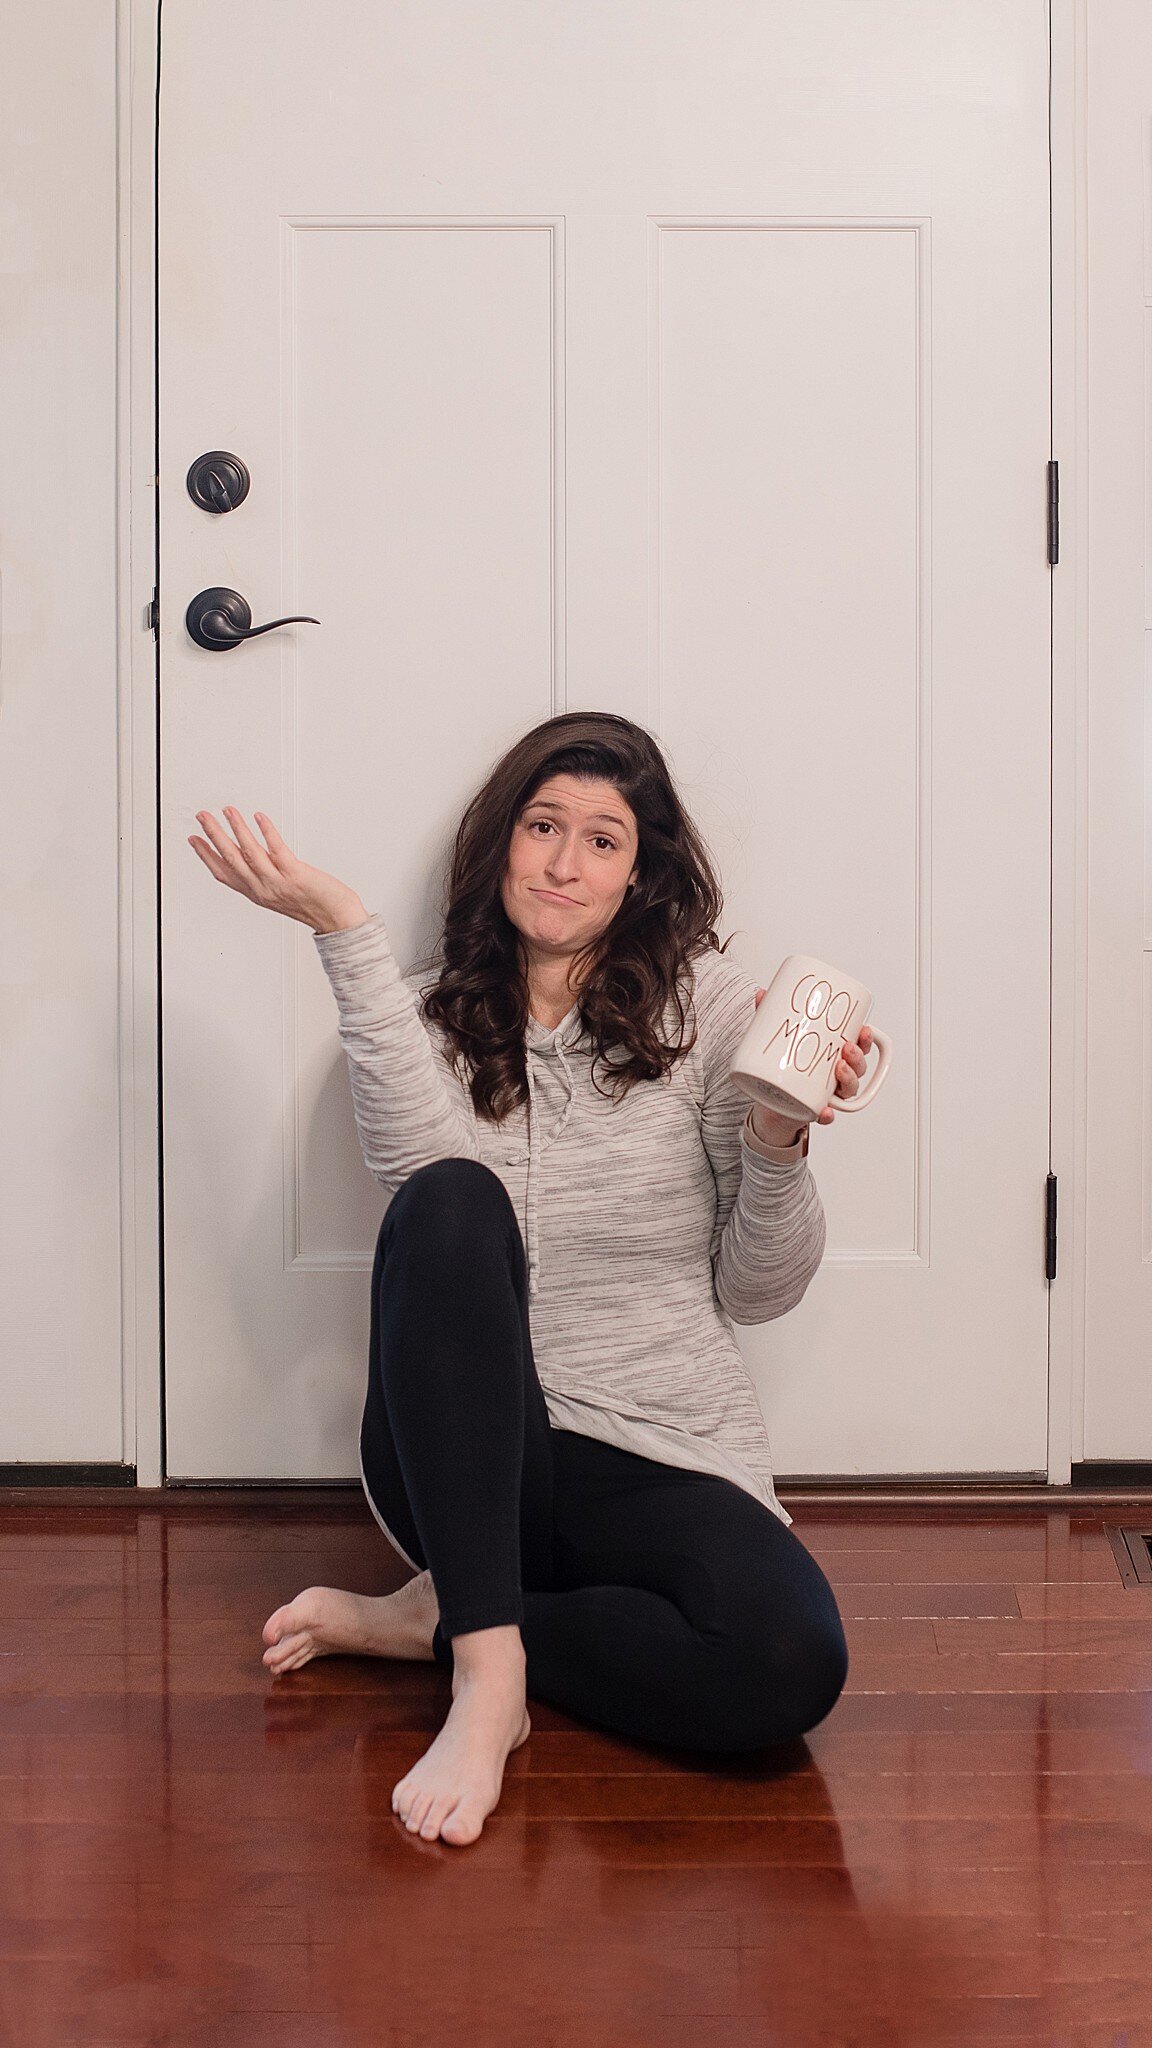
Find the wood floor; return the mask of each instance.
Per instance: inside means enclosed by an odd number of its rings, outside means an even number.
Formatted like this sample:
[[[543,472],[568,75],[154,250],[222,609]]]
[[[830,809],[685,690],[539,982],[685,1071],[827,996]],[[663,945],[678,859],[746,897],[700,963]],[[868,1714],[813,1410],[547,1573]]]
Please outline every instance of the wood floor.
[[[852,1659],[846,1691],[807,1739],[728,1765],[616,1739],[530,1698],[533,1735],[509,1760],[501,1801],[477,1842],[463,1849],[410,1836],[390,1809],[391,1788],[443,1724],[451,1682],[439,1665],[331,1657],[274,1681],[261,1665],[260,1628],[271,1609],[312,1582],[386,1592],[406,1577],[357,1493],[79,1493],[0,1491],[0,2041],[15,2048],[433,2048],[849,2048],[993,2043],[1025,2048],[1152,2048],[1152,1587],[1124,1588],[1105,1525],[1152,1525],[1149,1501],[1092,1506],[842,1506],[781,1494],[841,1602]]]

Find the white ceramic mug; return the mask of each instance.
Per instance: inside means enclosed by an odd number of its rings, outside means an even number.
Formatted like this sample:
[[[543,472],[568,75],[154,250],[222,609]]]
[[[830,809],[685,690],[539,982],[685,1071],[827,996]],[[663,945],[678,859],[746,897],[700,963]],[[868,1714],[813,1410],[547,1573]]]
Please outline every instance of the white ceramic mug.
[[[856,1044],[873,1002],[871,991],[847,974],[813,957],[795,953],[784,960],[758,1004],[754,1021],[736,1049],[729,1070],[731,1081],[756,1102],[799,1123],[816,1120],[827,1105],[841,1111],[859,1111],[874,1099],[890,1067],[892,1043],[886,1033],[872,1026],[872,1035],[880,1056],[876,1070],[852,1098],[836,1095],[836,1066],[847,1044]]]

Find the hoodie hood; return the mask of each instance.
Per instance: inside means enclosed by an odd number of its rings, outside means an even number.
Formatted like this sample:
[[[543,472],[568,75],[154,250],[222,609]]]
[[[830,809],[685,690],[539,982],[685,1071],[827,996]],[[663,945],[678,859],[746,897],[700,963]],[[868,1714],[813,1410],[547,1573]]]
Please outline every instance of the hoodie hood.
[[[568,1121],[575,1092],[575,1081],[567,1054],[583,1035],[578,1006],[576,1002],[557,1026],[550,1030],[530,1015],[525,1032],[526,1075],[529,1095],[527,1150],[506,1155],[506,1164],[527,1163],[524,1234],[527,1256],[530,1300],[538,1294],[540,1266],[537,1192],[540,1160],[545,1148],[559,1138]],[[556,1062],[568,1093],[562,1110],[550,1129],[544,1130],[536,1094],[537,1061]]]

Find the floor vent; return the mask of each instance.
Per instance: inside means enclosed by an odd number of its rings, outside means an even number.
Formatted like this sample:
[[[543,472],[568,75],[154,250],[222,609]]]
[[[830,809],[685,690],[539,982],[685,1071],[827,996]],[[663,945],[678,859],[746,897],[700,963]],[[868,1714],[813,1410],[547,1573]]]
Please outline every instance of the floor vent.
[[[19,1462],[0,1464],[0,1488],[22,1489],[49,1487],[118,1487],[135,1488],[137,1475],[135,1464],[111,1463],[62,1463],[58,1464]]]
[[[1105,1530],[1111,1545],[1125,1587],[1152,1586],[1152,1529],[1106,1525]]]

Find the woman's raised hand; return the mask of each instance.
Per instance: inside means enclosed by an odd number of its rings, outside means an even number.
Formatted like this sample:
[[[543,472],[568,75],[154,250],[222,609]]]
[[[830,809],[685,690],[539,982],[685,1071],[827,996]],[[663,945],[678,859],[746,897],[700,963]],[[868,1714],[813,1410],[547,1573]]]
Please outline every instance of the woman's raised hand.
[[[335,877],[298,859],[265,814],[253,813],[267,844],[262,846],[235,807],[224,807],[223,813],[235,835],[234,840],[209,811],[195,814],[208,839],[190,836],[189,843],[216,878],[257,904],[324,932],[351,927],[366,920],[369,915],[355,891]]]

